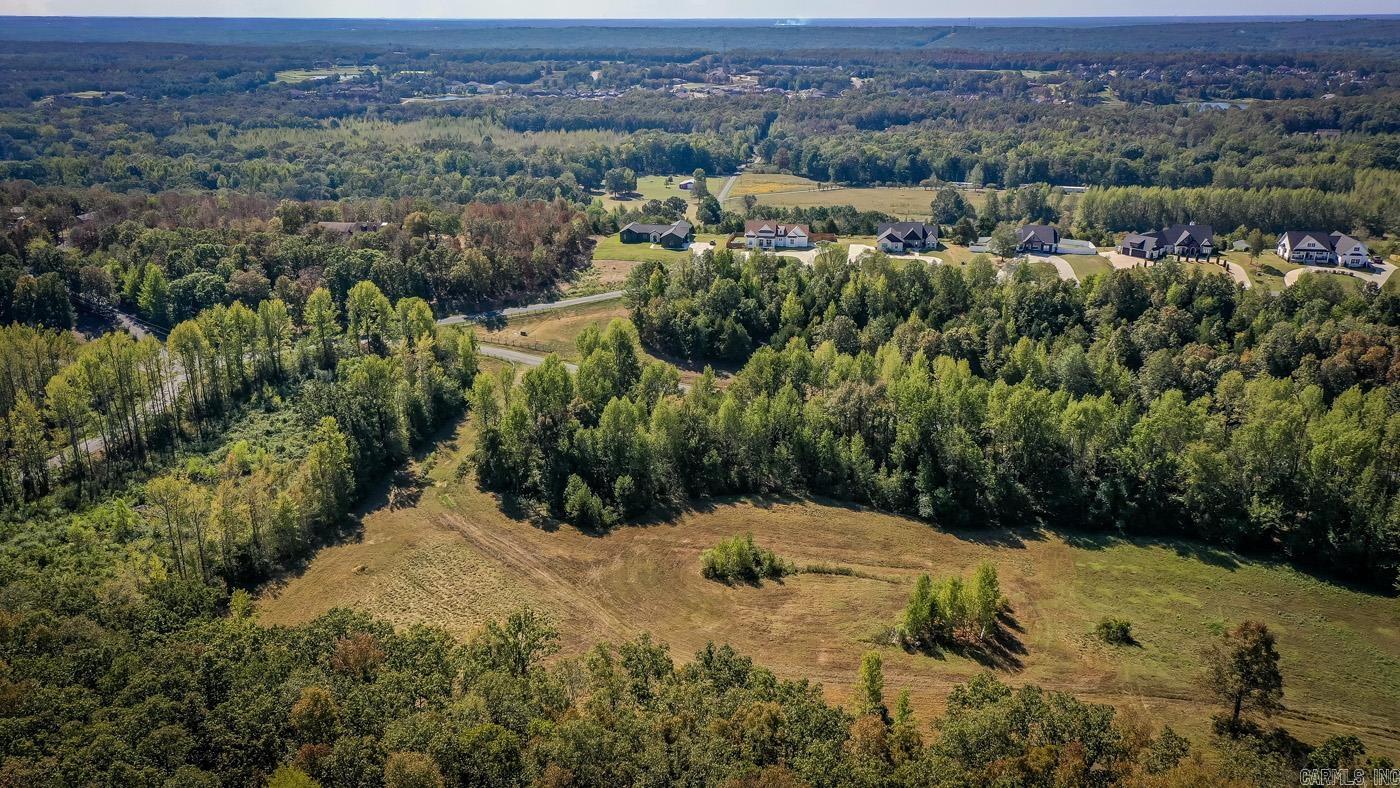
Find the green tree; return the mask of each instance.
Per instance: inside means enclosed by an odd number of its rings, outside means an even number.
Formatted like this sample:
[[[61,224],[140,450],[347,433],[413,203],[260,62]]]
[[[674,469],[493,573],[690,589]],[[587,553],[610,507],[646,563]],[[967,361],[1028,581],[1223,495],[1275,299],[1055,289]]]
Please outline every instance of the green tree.
[[[155,323],[166,324],[169,320],[170,311],[169,288],[165,274],[157,265],[146,265],[137,301],[143,317]]]
[[[884,681],[881,655],[875,651],[868,651],[863,655],[854,692],[854,707],[857,715],[876,715],[889,723],[889,713],[883,698]]]
[[[1283,681],[1273,635],[1263,623],[1246,621],[1224,635],[1222,639],[1208,648],[1204,656],[1206,667],[1205,686],[1218,699],[1231,708],[1227,729],[1232,736],[1239,736],[1244,713],[1255,710],[1267,715],[1282,708]]]
[[[317,288],[308,298],[304,311],[306,324],[315,341],[318,351],[318,363],[325,370],[334,366],[335,358],[334,342],[340,333],[337,308],[329,291],[324,288]]]

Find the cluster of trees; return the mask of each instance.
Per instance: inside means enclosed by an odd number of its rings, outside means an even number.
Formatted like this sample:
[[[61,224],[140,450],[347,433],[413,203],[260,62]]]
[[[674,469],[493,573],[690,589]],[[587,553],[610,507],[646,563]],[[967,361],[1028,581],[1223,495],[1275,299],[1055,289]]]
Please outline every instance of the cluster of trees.
[[[674,368],[659,362],[642,363],[634,331],[626,321],[615,320],[602,332],[591,326],[577,341],[582,360],[574,374],[553,354],[514,385],[510,374],[477,376],[470,400],[481,431],[473,454],[478,478],[484,487],[539,501],[583,526],[606,526],[646,510],[670,490],[666,467],[657,462],[655,448],[646,436],[651,410],[667,395],[678,391],[679,375]]]
[[[750,533],[724,540],[701,553],[701,572],[704,577],[726,583],[744,582],[755,583],[765,579],[778,579],[797,570],[791,563],[780,558],[771,550],[756,545]]]
[[[943,579],[936,583],[926,574],[919,577],[907,603],[899,630],[901,638],[909,645],[920,648],[960,641],[978,643],[986,641],[997,629],[999,616],[1009,605],[1001,593],[995,566],[988,562],[983,562],[976,568],[970,585],[957,576]]]

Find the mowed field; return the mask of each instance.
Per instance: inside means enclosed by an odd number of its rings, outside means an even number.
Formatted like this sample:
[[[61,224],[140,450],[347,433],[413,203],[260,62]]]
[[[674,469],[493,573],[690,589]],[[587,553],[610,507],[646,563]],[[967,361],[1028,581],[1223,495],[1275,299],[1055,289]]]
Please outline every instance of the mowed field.
[[[1284,567],[1245,560],[1188,543],[1129,541],[1098,535],[1067,535],[1031,530],[946,531],[921,522],[831,502],[761,498],[717,500],[669,521],[623,527],[602,535],[503,513],[496,498],[477,489],[470,475],[455,480],[474,438],[468,421],[426,460],[432,481],[414,506],[396,509],[372,503],[358,539],[323,549],[302,574],[265,591],[258,600],[259,620],[268,625],[300,623],[340,605],[376,613],[399,625],[423,623],[441,626],[464,638],[520,605],[534,605],[556,618],[563,632],[563,656],[582,654],[599,641],[617,641],[650,631],[683,662],[708,641],[727,642],[788,678],[812,677],[833,702],[847,702],[862,653],[877,648],[884,658],[887,694],[909,689],[924,723],[940,711],[950,686],[990,668],[1011,684],[1032,682],[1135,711],[1196,738],[1204,737],[1213,707],[1197,687],[1200,649],[1241,619],[1265,620],[1279,638],[1288,707],[1278,722],[1310,742],[1334,732],[1356,732],[1373,751],[1400,756],[1400,620],[1395,599],[1348,590]],[[994,562],[1013,612],[1005,649],[992,658],[912,654],[888,643],[888,636],[919,573],[967,575],[982,560]],[[699,553],[724,538],[745,532],[800,566],[820,562],[858,569],[862,577],[802,574],[757,586],[725,586],[700,577]],[[1139,646],[1109,648],[1090,637],[1094,625],[1106,615],[1129,619]]]
[[[743,212],[742,197],[747,194],[756,195],[760,204],[785,207],[799,207],[851,205],[862,211],[873,210],[908,219],[927,219],[930,213],[930,204],[936,195],[936,190],[919,187],[886,187],[818,189],[818,182],[803,177],[778,174],[745,173],[740,176],[725,202],[724,208]],[[968,190],[961,193],[974,207],[979,208],[985,203],[985,191]]]
[[[657,175],[638,176],[636,192],[622,197],[608,193],[604,193],[595,198],[609,213],[619,207],[633,209],[652,199],[663,201],[672,196],[677,196],[686,200],[688,205],[686,216],[694,224],[696,204],[691,191],[679,189],[679,184],[692,176],[678,174],[671,177],[671,184],[666,184],[667,176]],[[707,180],[707,185],[716,190],[722,186],[724,178],[713,178]]]

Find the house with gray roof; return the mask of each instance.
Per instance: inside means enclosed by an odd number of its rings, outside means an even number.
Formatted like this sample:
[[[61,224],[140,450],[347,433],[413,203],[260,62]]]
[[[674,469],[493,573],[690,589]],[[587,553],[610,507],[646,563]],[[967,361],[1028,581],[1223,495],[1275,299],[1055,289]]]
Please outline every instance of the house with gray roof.
[[[1213,228],[1209,225],[1192,224],[1174,225],[1162,231],[1163,242],[1167,245],[1167,253],[1176,255],[1181,258],[1189,258],[1195,260],[1211,258],[1219,252],[1214,240]]]
[[[669,225],[633,222],[623,227],[619,233],[619,239],[624,243],[652,243],[670,249],[681,249],[686,247],[693,238],[693,227],[685,220],[679,220]]]
[[[1017,252],[1036,252],[1053,253],[1058,251],[1058,245],[1060,241],[1060,232],[1052,226],[1031,224],[1020,227],[1016,232]]]
[[[929,250],[938,248],[938,225],[921,222],[896,222],[877,225],[876,244],[882,251],[894,253]]]
[[[1117,252],[1123,255],[1146,260],[1157,260],[1168,251],[1163,232],[1154,230],[1142,233],[1128,233],[1117,247]]]

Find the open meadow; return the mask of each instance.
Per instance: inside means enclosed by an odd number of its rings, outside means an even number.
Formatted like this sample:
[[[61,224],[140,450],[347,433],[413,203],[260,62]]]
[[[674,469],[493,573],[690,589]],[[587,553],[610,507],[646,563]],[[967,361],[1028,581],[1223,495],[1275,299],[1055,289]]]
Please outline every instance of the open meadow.
[[[1188,542],[1135,540],[1033,529],[948,531],[926,523],[823,500],[725,499],[707,502],[672,519],[596,533],[517,512],[504,513],[497,498],[480,491],[464,465],[474,436],[470,421],[420,461],[429,485],[413,505],[391,509],[380,495],[365,507],[359,537],[322,550],[302,573],[264,591],[256,606],[264,625],[296,625],[340,605],[371,612],[397,624],[432,623],[463,638],[522,604],[544,609],[562,625],[564,656],[579,655],[597,642],[651,632],[684,661],[708,641],[728,642],[786,677],[814,678],[835,703],[848,700],[862,652],[874,648],[883,655],[887,693],[909,688],[922,721],[939,712],[951,686],[989,668],[1014,685],[1032,682],[1137,712],[1200,740],[1213,710],[1197,685],[1200,649],[1242,619],[1264,620],[1278,636],[1287,706],[1278,721],[1296,735],[1313,740],[1337,732],[1354,733],[1379,752],[1400,752],[1400,628],[1394,599],[1347,589],[1279,565],[1250,560]],[[891,644],[890,635],[918,573],[966,576],[983,559],[995,563],[1011,610],[997,648],[982,652],[915,654]],[[818,564],[852,569],[853,575],[803,573],[758,585],[726,586],[700,577],[699,553],[726,537],[746,533],[800,567]],[[1112,616],[1132,622],[1135,646],[1106,646],[1090,634],[1099,620]]]
[[[696,202],[691,191],[679,189],[679,184],[691,176],[678,174],[673,176],[651,175],[641,175],[637,177],[637,187],[635,191],[625,195],[620,195],[604,192],[595,197],[595,201],[601,204],[606,211],[611,212],[619,208],[626,209],[633,209],[650,200],[664,201],[670,197],[680,197],[688,202],[686,216],[689,221],[695,223]],[[716,179],[715,184],[722,183],[721,179]]]
[[[761,205],[780,207],[805,207],[851,205],[862,211],[878,211],[904,219],[928,219],[931,204],[937,189],[915,186],[881,187],[819,187],[823,184],[801,176],[761,173],[743,173],[725,200],[724,209],[742,211],[744,195],[754,195]],[[974,207],[980,209],[985,202],[987,190],[962,190],[963,197]]]

